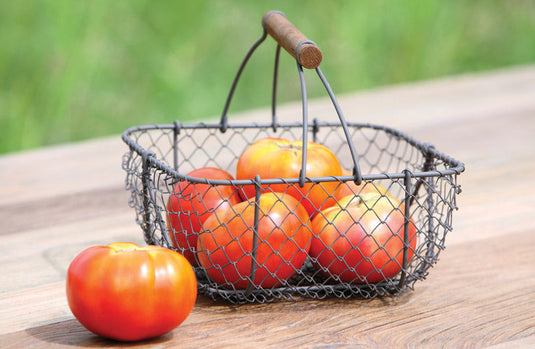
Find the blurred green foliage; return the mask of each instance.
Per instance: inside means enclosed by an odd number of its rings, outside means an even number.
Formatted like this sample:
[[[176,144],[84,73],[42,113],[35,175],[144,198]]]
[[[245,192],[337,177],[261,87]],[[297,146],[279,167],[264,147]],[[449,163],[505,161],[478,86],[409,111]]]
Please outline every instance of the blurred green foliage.
[[[210,1],[153,1],[143,0],[121,1],[94,0],[90,1],[0,1],[0,153],[118,133],[132,125],[179,121],[205,120],[220,114],[233,78],[247,50],[261,35],[261,19],[266,10],[277,9],[283,11],[289,19],[324,51],[322,68],[336,94],[384,85],[535,62],[535,1],[341,1],[260,1],[232,0]],[[230,112],[269,105],[275,43],[270,38],[255,54],[238,86]],[[294,61],[285,53],[281,61],[279,103],[300,99],[299,84]],[[310,97],[324,96],[321,87],[307,80]]]

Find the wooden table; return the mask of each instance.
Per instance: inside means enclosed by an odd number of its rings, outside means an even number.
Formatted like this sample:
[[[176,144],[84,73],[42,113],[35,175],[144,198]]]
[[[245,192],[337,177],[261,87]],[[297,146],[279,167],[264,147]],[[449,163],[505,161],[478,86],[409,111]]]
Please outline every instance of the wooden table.
[[[446,249],[426,280],[415,284],[415,290],[394,299],[301,301],[256,305],[234,306],[200,297],[191,315],[182,325],[167,335],[136,345],[166,347],[311,347],[324,348],[413,346],[418,347],[476,347],[513,348],[535,347],[535,191],[535,66],[525,66],[491,72],[390,87],[339,96],[347,119],[393,126],[422,141],[432,142],[441,151],[464,162],[467,170],[458,178],[463,190],[453,220],[454,230],[447,236]],[[128,193],[123,189],[124,176],[120,158],[127,148],[118,136],[0,156],[0,347],[117,346],[121,344],[100,338],[88,332],[74,319],[67,305],[64,288],[66,270],[73,257],[88,246],[118,241],[142,242],[142,233],[134,221],[134,212],[127,204]],[[270,116],[268,110],[257,110],[233,116],[234,120],[259,120]],[[331,114],[332,107],[327,99],[311,100],[308,109]],[[300,116],[300,102],[279,107],[281,118]]]

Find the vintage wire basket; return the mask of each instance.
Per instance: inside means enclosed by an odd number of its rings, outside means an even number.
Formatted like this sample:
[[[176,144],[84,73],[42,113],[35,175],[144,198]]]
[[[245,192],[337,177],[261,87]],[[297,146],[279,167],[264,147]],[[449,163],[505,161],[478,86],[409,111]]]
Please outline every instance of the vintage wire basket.
[[[135,209],[137,222],[142,228],[146,242],[180,251],[191,261],[197,275],[199,292],[214,299],[224,299],[233,303],[264,302],[282,299],[341,297],[373,297],[399,294],[425,278],[445,246],[445,236],[452,228],[452,214],[456,208],[456,195],[461,192],[456,177],[465,170],[462,163],[438,151],[430,144],[420,142],[397,130],[384,126],[346,121],[331,89],[320,68],[321,51],[290,24],[279,11],[270,11],[263,18],[263,34],[248,52],[237,73],[219,123],[181,124],[178,120],[171,124],[138,126],[126,129],[121,137],[130,149],[123,157],[123,167],[126,172],[126,189],[131,192],[130,205]],[[307,168],[307,143],[311,141],[327,146],[345,168],[342,174],[308,178],[306,170],[291,178],[235,178],[240,155],[252,144],[267,136],[302,142],[301,169]],[[271,122],[228,123],[227,112],[236,86],[249,57],[270,33],[277,41],[273,94],[273,112]],[[287,49],[296,59],[303,101],[302,122],[279,122],[276,117],[276,89],[280,46]],[[303,66],[315,69],[333,102],[340,121],[309,121]],[[302,215],[302,206],[312,201],[312,192],[321,193],[326,202],[313,202],[312,210]],[[206,168],[216,168],[229,173],[232,177],[213,177],[205,172],[190,172]],[[336,195],[346,189],[343,199]]]

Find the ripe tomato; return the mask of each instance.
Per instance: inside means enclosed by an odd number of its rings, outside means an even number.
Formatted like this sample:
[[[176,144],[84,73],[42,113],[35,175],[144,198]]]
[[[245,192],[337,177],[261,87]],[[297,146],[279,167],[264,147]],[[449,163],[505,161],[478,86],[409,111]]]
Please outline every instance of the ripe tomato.
[[[258,174],[262,179],[283,178],[295,178],[299,177],[302,164],[302,151],[303,145],[301,141],[291,142],[285,139],[268,137],[257,140],[243,152],[238,161],[236,179],[252,179]],[[270,185],[272,191],[288,193],[300,201],[311,217],[321,205],[325,205],[325,201],[330,201],[334,203],[334,199],[329,194],[334,192],[338,184],[337,182],[324,182],[320,184],[306,183],[302,189],[298,184],[291,185],[283,184]],[[308,142],[307,147],[306,176],[311,177],[338,176],[342,175],[342,168],[334,153],[326,147],[318,143]],[[253,198],[255,194],[255,185],[244,186],[244,193],[249,198]]]
[[[66,282],[66,291],[68,303],[73,314],[84,327],[96,334],[121,341],[135,341],[159,336],[172,330],[182,323],[190,313],[196,300],[197,293],[196,278],[190,263],[179,253],[162,247],[153,246],[141,247],[132,243],[113,243],[106,246],[93,246],[83,251],[74,258],[69,267]]]
[[[230,185],[211,186],[211,185],[186,181],[180,181],[175,186],[167,202],[167,224],[168,232],[173,247],[179,249],[192,265],[197,266],[194,254],[197,243],[197,238],[203,223],[215,210],[228,208],[241,201],[240,196],[234,187]],[[206,167],[193,170],[186,175],[197,178],[220,179],[234,179],[230,174],[223,170],[211,167]]]
[[[329,200],[324,203],[320,208],[321,211],[341,201],[345,197],[351,195],[362,195],[367,193],[380,195],[388,193],[387,189],[381,185],[375,182],[369,182],[371,183],[362,182],[359,186],[353,181],[345,181],[347,182],[339,183],[332,195],[335,200]],[[348,176],[353,174],[350,171],[343,169],[342,172],[342,176]]]
[[[392,196],[370,193],[357,196],[353,195],[346,196],[336,205],[326,209],[319,214],[312,220],[311,226],[314,236],[309,255],[316,260],[316,266],[326,276],[336,275],[341,281],[357,283],[373,283],[392,277],[400,271],[403,265],[404,233],[404,205]],[[417,242],[416,229],[414,223],[410,219],[408,237],[408,261],[413,257]]]
[[[303,206],[293,197],[278,193],[265,193],[260,196],[259,205],[258,239],[256,260],[257,266],[253,281],[254,285],[268,288],[280,284],[282,280],[289,280],[305,262],[310,245],[312,234],[307,225],[309,217]],[[231,288],[242,289],[247,287],[251,273],[254,232],[253,234],[255,205],[254,201],[246,201],[235,205],[230,209],[220,210],[207,219],[203,226],[203,230],[199,236],[197,249],[199,263],[205,268],[207,273],[215,282]]]

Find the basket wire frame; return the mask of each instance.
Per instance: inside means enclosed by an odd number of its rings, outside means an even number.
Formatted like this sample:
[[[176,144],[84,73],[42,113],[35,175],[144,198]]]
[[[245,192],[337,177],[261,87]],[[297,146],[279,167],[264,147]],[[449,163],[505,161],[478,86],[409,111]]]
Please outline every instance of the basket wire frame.
[[[456,177],[464,171],[464,164],[438,151],[430,144],[420,142],[397,130],[384,126],[365,123],[347,122],[325,77],[318,66],[315,71],[327,91],[339,118],[338,122],[313,120],[309,124],[305,80],[302,66],[296,61],[301,85],[303,122],[279,122],[276,116],[277,81],[280,45],[276,49],[272,96],[272,122],[229,123],[227,115],[236,86],[248,60],[267,35],[265,27],[262,36],[254,43],[241,64],[232,85],[219,123],[182,124],[178,121],[168,124],[137,126],[124,130],[122,138],[130,148],[123,156],[123,168],[126,172],[126,188],[131,194],[129,203],[136,213],[136,221],[143,230],[146,243],[159,245],[185,253],[185,248],[178,246],[168,224],[170,213],[167,205],[178,182],[194,188],[198,183],[213,188],[231,187],[239,194],[247,186],[255,186],[255,197],[247,199],[254,208],[254,223],[248,228],[253,234],[253,247],[247,253],[251,261],[249,275],[242,275],[247,287],[236,287],[231,283],[215,282],[201,265],[194,265],[200,293],[215,299],[223,299],[233,303],[268,302],[279,299],[294,300],[302,297],[320,299],[331,297],[347,298],[354,297],[368,298],[397,295],[408,289],[412,289],[415,282],[426,278],[431,267],[437,262],[440,251],[445,248],[445,236],[452,228],[452,213],[457,209],[456,196],[461,192]],[[267,242],[259,237],[259,221],[267,215],[260,209],[260,197],[271,189],[265,185],[278,184],[299,187],[309,184],[322,188],[328,183],[334,183],[338,187],[354,182],[361,188],[385,188],[399,203],[391,202],[393,213],[398,211],[405,216],[403,226],[392,234],[403,240],[403,249],[397,252],[401,257],[400,272],[379,282],[345,281],[318,266],[317,259],[308,255],[302,266],[293,270],[291,278],[279,280],[276,285],[265,287],[255,281],[255,273],[264,272],[264,266],[258,264],[258,246]],[[349,175],[315,178],[305,177],[307,146],[303,146],[302,167],[298,178],[262,178],[222,180],[192,177],[184,174],[201,167],[216,167],[233,174],[242,151],[262,137],[276,137],[302,141],[306,145],[310,135],[313,142],[327,145],[350,172]],[[417,242],[413,250],[409,240],[409,229],[411,224],[415,225]],[[277,278],[277,272],[268,270],[266,278]],[[297,253],[307,253],[302,247]],[[215,266],[220,272],[225,266]],[[382,273],[380,266],[375,272]],[[310,222],[302,222],[303,227]],[[275,193],[284,196],[288,193]],[[390,257],[397,260],[398,255]]]

